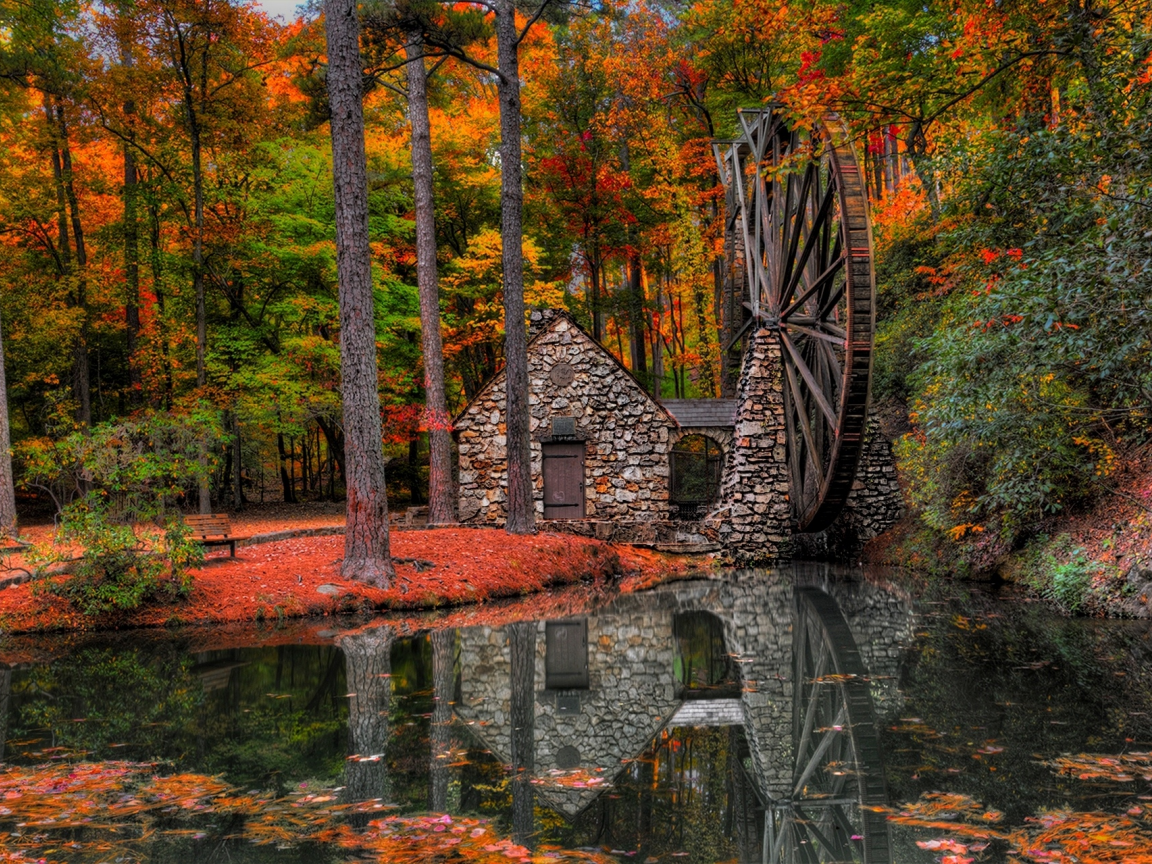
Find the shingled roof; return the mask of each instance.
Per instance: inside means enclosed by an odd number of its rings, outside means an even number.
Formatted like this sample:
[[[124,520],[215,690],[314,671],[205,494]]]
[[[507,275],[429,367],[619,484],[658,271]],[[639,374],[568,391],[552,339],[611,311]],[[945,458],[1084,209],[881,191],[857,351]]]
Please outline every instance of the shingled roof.
[[[665,399],[661,403],[682,428],[694,428],[709,427],[729,428],[733,427],[737,406],[737,399]]]

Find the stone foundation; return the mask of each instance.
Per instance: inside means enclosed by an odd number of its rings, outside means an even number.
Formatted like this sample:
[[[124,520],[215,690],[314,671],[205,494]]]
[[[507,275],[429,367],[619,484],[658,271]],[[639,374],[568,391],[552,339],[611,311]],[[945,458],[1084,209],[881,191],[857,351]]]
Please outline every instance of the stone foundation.
[[[852,560],[859,556],[865,543],[895,525],[903,515],[903,501],[891,444],[884,436],[875,416],[869,416],[865,434],[865,444],[855,481],[844,511],[828,529],[818,534],[796,535],[796,552],[798,557],[814,560]]]
[[[773,563],[791,555],[791,520],[780,348],[770,330],[761,329],[752,336],[745,356],[737,392],[738,401],[733,445],[726,459],[717,508],[705,521],[714,526],[728,558],[739,567]]]

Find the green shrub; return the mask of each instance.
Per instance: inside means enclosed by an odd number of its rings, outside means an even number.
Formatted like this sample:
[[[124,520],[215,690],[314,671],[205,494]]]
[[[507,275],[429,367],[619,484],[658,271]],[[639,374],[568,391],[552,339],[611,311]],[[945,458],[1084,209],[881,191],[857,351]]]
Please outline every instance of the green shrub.
[[[1094,582],[1107,571],[1105,565],[1090,559],[1083,548],[1072,546],[1071,538],[1066,535],[1062,535],[1052,540],[1042,534],[1025,551],[1021,569],[1023,580],[1033,591],[1070,613],[1083,612],[1093,604],[1095,591]]]
[[[86,615],[131,610],[151,600],[170,601],[186,597],[192,586],[190,571],[203,563],[203,547],[192,539],[189,529],[177,519],[168,519],[161,532],[138,533],[138,527],[113,522],[98,494],[91,494],[65,508],[54,546],[47,549],[37,549],[33,554],[39,578],[34,585],[34,591],[65,597]],[[62,581],[50,575],[50,567],[68,561],[72,566],[71,572]],[[69,546],[83,547],[80,560],[72,561]]]

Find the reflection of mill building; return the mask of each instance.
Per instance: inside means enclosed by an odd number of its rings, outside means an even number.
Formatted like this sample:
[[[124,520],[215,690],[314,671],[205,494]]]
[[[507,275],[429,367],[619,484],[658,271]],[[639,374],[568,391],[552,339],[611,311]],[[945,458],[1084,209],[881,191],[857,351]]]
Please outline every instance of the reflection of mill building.
[[[532,467],[537,516],[551,528],[622,541],[698,550],[725,549],[736,559],[747,562],[772,560],[789,549],[791,526],[784,430],[768,395],[752,387],[739,390],[737,399],[687,399],[656,401],[611,353],[597,343],[565,311],[535,310],[528,347]],[[507,473],[504,429],[505,379],[502,371],[487,383],[453,423],[459,450],[459,517],[462,522],[497,524],[504,522]],[[890,447],[875,433],[858,474],[857,488],[838,529],[861,539],[874,535],[892,523],[900,508]]]
[[[582,779],[599,777],[606,785],[647,749],[662,729],[707,726],[742,726],[756,784],[769,795],[784,794],[792,773],[793,586],[759,579],[745,583],[701,583],[621,598],[589,617],[532,624],[535,663],[530,681],[512,675],[509,640],[504,630],[481,627],[460,632],[460,697],[455,707],[456,716],[503,761],[511,762],[513,688],[530,689],[534,707],[532,772],[537,778],[539,799],[571,819],[585,809],[605,787],[599,783],[571,789],[555,782],[556,774],[579,771]],[[871,688],[881,715],[899,709],[892,697],[901,645],[910,634],[911,609],[898,597],[863,585],[829,586],[837,595],[843,594],[848,626],[857,636],[871,675],[876,679]]]

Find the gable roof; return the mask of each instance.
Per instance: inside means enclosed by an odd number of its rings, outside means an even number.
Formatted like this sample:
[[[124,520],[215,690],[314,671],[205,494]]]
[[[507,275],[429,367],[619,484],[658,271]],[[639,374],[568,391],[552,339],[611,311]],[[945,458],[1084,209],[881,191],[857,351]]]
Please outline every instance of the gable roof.
[[[665,417],[674,425],[680,425],[674,415],[658,400],[649,393],[631,371],[613,354],[588,333],[567,310],[550,308],[533,310],[527,348],[529,355],[538,341],[546,334],[552,332],[560,321],[565,321],[576,330],[605,358],[627,377],[644,396],[656,411]],[[475,396],[453,417],[453,425],[460,421],[468,412],[474,404],[486,397],[491,388],[505,375],[506,366],[502,366],[477,392]]]

